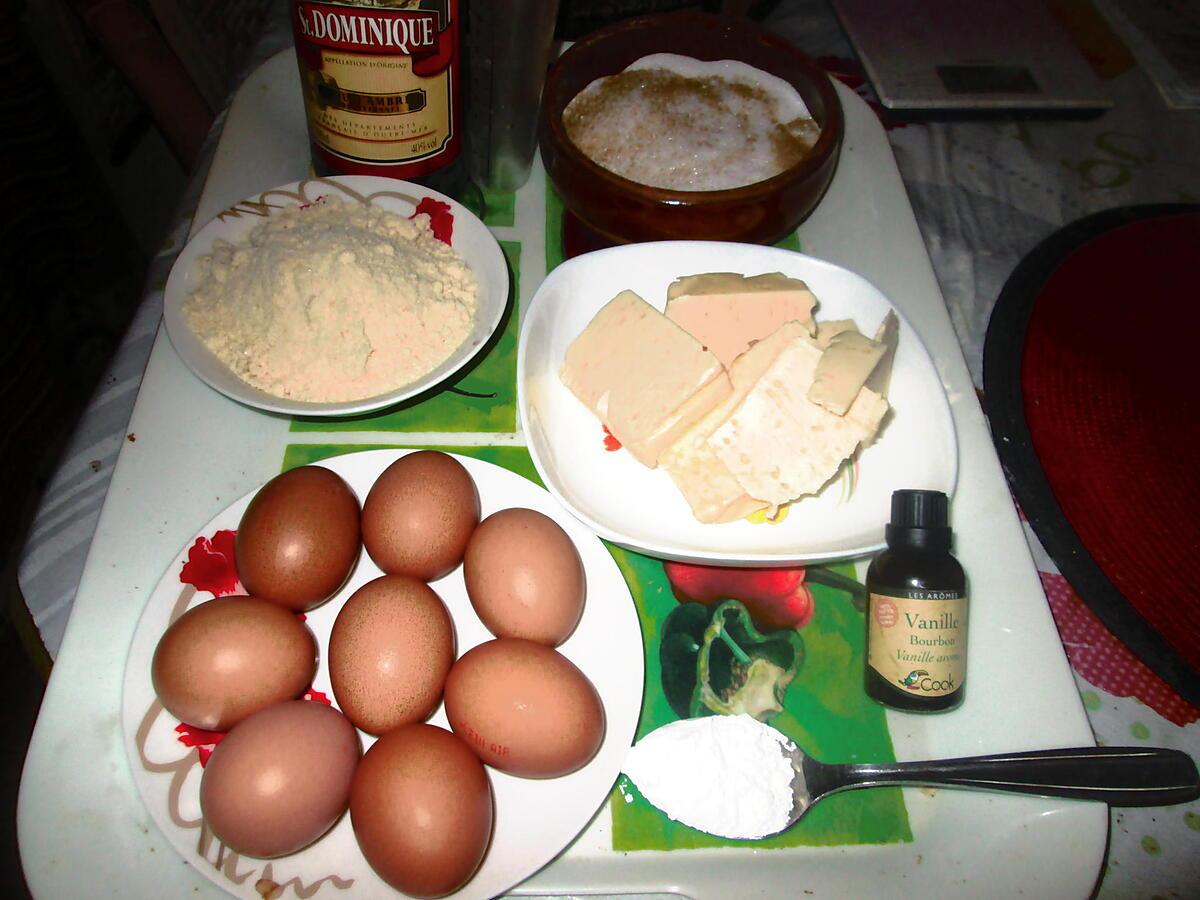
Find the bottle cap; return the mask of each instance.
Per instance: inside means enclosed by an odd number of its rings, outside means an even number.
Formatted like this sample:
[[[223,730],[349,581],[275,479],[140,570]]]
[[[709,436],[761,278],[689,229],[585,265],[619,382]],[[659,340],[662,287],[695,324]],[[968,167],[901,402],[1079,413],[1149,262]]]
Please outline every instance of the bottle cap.
[[[948,496],[943,492],[926,490],[900,489],[893,492],[891,504],[891,522],[886,526],[885,535],[889,546],[902,546],[935,550],[948,550],[951,542],[951,530],[948,525]]]

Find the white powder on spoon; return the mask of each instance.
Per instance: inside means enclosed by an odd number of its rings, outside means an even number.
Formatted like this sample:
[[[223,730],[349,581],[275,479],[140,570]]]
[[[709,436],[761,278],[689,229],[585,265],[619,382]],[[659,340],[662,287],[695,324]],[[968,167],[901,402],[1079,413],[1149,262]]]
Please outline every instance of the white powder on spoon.
[[[793,806],[793,767],[784,753],[796,747],[772,727],[744,714],[732,716],[712,716],[674,721],[649,733],[633,747],[622,768],[644,797],[674,820],[707,833],[734,839],[758,839],[778,832],[788,826]]]

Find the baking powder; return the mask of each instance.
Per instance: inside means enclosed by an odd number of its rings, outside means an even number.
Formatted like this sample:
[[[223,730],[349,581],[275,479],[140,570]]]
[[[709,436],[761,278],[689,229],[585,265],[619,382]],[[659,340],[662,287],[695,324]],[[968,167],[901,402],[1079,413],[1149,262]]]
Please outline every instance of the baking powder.
[[[211,254],[198,260],[197,287],[182,309],[195,335],[240,378],[273,396],[316,402],[350,401],[384,394],[417,380],[445,361],[470,335],[479,289],[474,274],[457,252],[434,236],[425,213],[409,219],[376,206],[329,197],[306,207],[288,207],[257,226],[237,245],[217,240]]]
[[[650,732],[632,748],[622,769],[646,799],[676,821],[710,834],[735,839],[758,839],[778,832],[788,826],[793,806],[793,767],[784,753],[796,747],[775,729],[745,714],[730,716],[711,716],[675,721]]]

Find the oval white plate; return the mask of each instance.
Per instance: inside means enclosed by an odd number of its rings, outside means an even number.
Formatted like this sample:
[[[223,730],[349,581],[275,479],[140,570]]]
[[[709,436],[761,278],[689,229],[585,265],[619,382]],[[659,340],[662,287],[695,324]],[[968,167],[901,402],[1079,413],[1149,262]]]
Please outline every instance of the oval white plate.
[[[957,446],[952,416],[942,383],[918,334],[898,311],[900,334],[888,399],[894,409],[877,440],[860,454],[859,480],[851,498],[844,502],[836,480],[819,495],[795,502],[780,523],[700,524],[666,472],[642,467],[627,451],[606,451],[601,424],[559,379],[566,349],[599,310],[622,289],[631,289],[659,310],[665,309],[667,286],[678,276],[709,272],[733,272],[750,275],[777,271],[805,281],[819,300],[815,314],[819,320],[854,319],[862,331],[871,335],[893,306],[877,288],[856,274],[827,262],[779,248],[729,243],[682,241],[625,245],[581,255],[557,267],[538,288],[523,321],[518,354],[518,399],[522,425],[531,456],[545,484],[567,509],[604,539],[659,557],[701,563],[753,566],[813,563],[871,553],[883,547],[892,491],[901,488],[936,489],[952,494],[957,475]]]
[[[238,402],[267,411],[304,416],[337,416],[362,413],[390,406],[437,386],[472,360],[498,327],[508,303],[509,273],[503,254],[493,234],[474,214],[448,196],[416,184],[377,176],[335,176],[294,182],[271,189],[254,198],[243,200],[216,216],[190,239],[172,267],[164,292],[164,320],[169,338],[184,363],[208,385]],[[477,313],[470,336],[448,359],[425,376],[384,394],[348,402],[307,402],[278,397],[258,389],[242,380],[210,351],[193,332],[182,312],[182,305],[196,288],[196,259],[211,253],[214,241],[237,242],[264,219],[289,206],[311,203],[323,196],[336,196],[349,200],[374,204],[403,216],[412,216],[420,199],[428,197],[449,204],[454,218],[451,245],[467,262],[480,283]]]
[[[644,671],[642,636],[632,597],[615,561],[598,539],[566,513],[544,490],[509,470],[473,458],[456,456],[476,480],[483,514],[518,506],[535,509],[555,519],[575,542],[586,572],[587,598],[583,616],[574,634],[558,649],[587,675],[601,696],[606,714],[606,734],[600,751],[583,769],[555,779],[524,779],[489,769],[496,811],[492,844],[478,873],[455,898],[485,898],[502,893],[545,866],[583,830],[607,798],[632,742],[641,707]],[[208,592],[195,593],[180,581],[181,569],[196,538],[210,538],[219,529],[236,529],[253,491],[213,518],[172,561],[150,598],[136,629],[124,674],[123,731],[135,783],[156,824],[188,863],[235,896],[261,900],[255,883],[265,877],[281,885],[294,878],[320,898],[400,896],[373,872],[358,848],[348,814],[322,839],[299,853],[267,862],[234,854],[203,829],[199,806],[201,770],[196,751],[181,744],[174,730],[179,721],[163,711],[154,694],[150,676],[151,658],[164,630],[182,610],[212,598]],[[326,665],[329,633],[345,598],[380,573],[364,551],[347,585],[330,601],[306,614],[306,623],[317,638],[320,663],[313,687],[334,699]],[[448,606],[455,624],[457,656],[492,637],[476,616],[465,591],[461,567],[431,585]],[[318,463],[342,475],[362,502],[380,471],[408,451],[379,450],[337,456]],[[449,728],[444,709],[440,706],[429,722]],[[364,752],[375,739],[361,732]]]

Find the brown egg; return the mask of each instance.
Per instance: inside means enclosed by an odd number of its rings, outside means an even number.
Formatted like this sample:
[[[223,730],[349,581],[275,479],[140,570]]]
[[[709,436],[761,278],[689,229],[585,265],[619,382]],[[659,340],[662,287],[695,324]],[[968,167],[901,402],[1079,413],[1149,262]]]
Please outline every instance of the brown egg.
[[[151,664],[152,684],[165,709],[181,721],[206,730],[225,731],[253,713],[278,702],[297,698],[310,684],[317,667],[317,645],[309,629],[288,609],[258,598],[243,596],[228,596],[212,599],[188,610],[165,631],[156,648]]]
[[[475,484],[463,465],[447,454],[435,451],[419,451],[400,458],[381,473],[370,490],[363,507],[362,526],[363,541],[369,555],[379,568],[388,574],[403,574],[426,581],[432,581],[448,573],[460,563],[468,541],[479,520],[480,502]]]
[[[400,725],[423,721],[434,711],[441,699],[443,686],[455,654],[454,630],[449,613],[440,597],[424,582],[402,575],[384,575],[365,584],[350,597],[339,612],[330,634],[328,655],[330,680],[339,706],[354,725],[375,736]]]
[[[368,750],[356,771],[350,797],[351,822],[364,857],[385,882],[413,897],[439,897],[460,889],[475,873],[487,852],[493,824],[493,801],[487,773],[475,755],[458,737],[443,729],[425,723],[400,727],[384,735]]]
[[[298,611],[309,610],[327,600],[343,585],[352,570],[360,550],[360,512],[357,498],[340,476],[323,467],[312,465],[286,471],[265,484],[250,502],[241,519],[236,538],[236,558],[239,577],[249,593]]]
[[[347,808],[351,784],[361,751],[358,735],[350,722],[334,708],[319,702],[299,700],[282,703],[264,709],[240,723],[217,745],[204,770],[200,790],[201,809],[207,826],[229,848],[248,857],[272,858],[300,851],[328,831]]]
[[[523,638],[554,647],[566,640],[581,619],[585,596],[585,576],[577,549],[567,534],[553,519],[531,509],[514,508],[497,511],[483,520],[472,535],[464,557],[464,576],[468,595],[481,621],[495,636]]]
[[[554,649],[524,639],[498,638],[471,649],[454,664],[446,682],[444,698],[447,717],[455,733],[468,743],[484,763],[506,772],[524,777],[556,777],[579,769],[595,755],[604,739],[605,723],[603,704],[591,681],[570,661]]]

